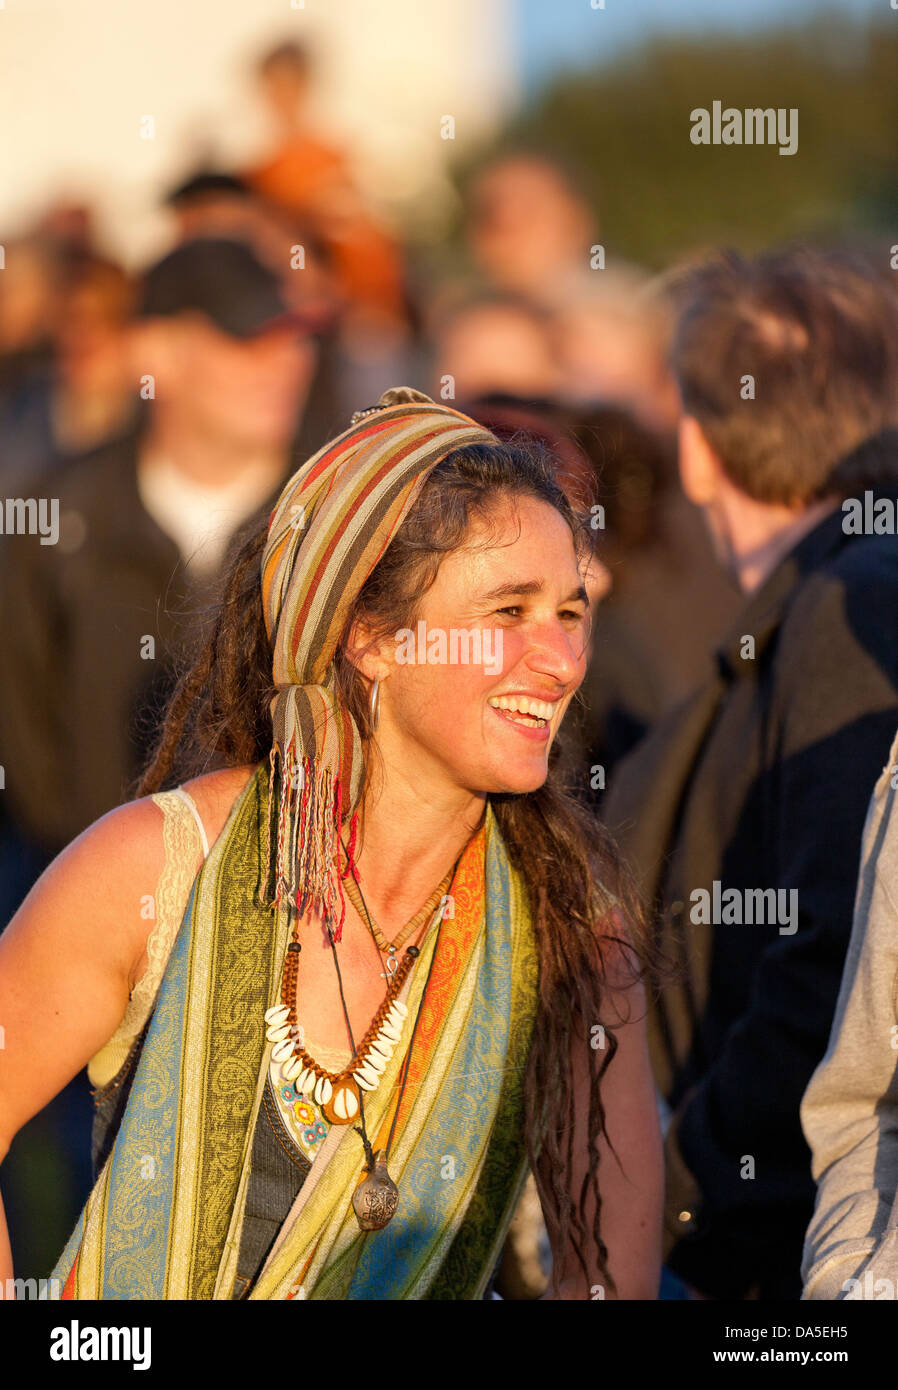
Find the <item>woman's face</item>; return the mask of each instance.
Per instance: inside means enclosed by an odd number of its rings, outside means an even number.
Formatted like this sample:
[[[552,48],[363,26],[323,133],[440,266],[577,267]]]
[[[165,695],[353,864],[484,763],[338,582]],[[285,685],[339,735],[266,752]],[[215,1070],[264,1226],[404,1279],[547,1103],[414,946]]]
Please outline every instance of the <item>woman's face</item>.
[[[548,752],[571,699],[586,671],[589,608],[570,530],[554,507],[528,496],[502,499],[488,523],[474,522],[466,545],[443,558],[435,582],[422,598],[417,623],[378,646],[378,656],[390,666],[381,683],[377,741],[385,761],[423,787],[451,786],[472,792],[523,793],[537,789],[546,779]],[[499,703],[517,702],[517,716]],[[525,721],[520,715],[538,702]]]

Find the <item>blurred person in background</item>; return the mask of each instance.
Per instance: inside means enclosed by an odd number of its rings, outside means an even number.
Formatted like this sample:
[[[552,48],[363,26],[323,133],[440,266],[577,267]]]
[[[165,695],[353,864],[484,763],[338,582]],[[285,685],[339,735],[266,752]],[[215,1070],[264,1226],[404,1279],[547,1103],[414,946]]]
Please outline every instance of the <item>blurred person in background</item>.
[[[6,772],[4,855],[24,867],[3,885],[3,924],[51,857],[97,817],[123,801],[155,735],[157,716],[191,647],[194,613],[207,603],[232,535],[249,516],[270,507],[291,467],[293,442],[303,440],[302,415],[316,361],[315,345],[282,296],[277,278],[239,241],[196,240],[178,248],[147,271],[126,362],[133,394],[147,393],[146,417],[133,433],[32,480],[32,492],[59,500],[59,544],[43,547],[35,535],[6,536],[0,551],[0,617],[5,635],[6,678],[0,687],[0,757]],[[90,1184],[89,1099],[83,1073],[19,1135],[4,1168],[12,1229],[26,1275],[43,1275],[73,1222]]]
[[[253,191],[245,180],[233,174],[201,167],[171,190],[164,200],[174,219],[175,245],[199,238],[230,238],[246,243],[280,280],[284,296],[321,335],[335,325],[340,309],[340,291],[330,253],[322,239],[312,228],[281,207]],[[302,247],[301,266],[296,255],[296,247]]]
[[[136,713],[166,679],[174,649],[173,612],[213,579],[234,531],[276,492],[289,466],[315,364],[315,347],[281,294],[277,278],[238,240],[194,240],[176,249],[146,273],[128,364],[133,392],[146,400],[145,418],[137,431],[34,481],[35,493],[60,499],[59,545],[43,547],[32,537],[8,538],[1,552],[3,625],[17,628],[7,652],[13,677],[0,694],[0,734],[7,756],[7,797],[14,815],[34,839],[53,853],[120,800],[144,755],[136,735]]]
[[[61,257],[53,244],[34,235],[7,240],[4,244],[4,264],[0,282],[0,418],[31,372],[46,368],[53,358],[52,334],[57,312],[57,298],[61,283],[63,266]]]
[[[433,323],[432,370],[435,390],[441,395],[445,389],[454,393],[448,399],[467,398],[498,393],[524,401],[543,401],[556,396],[560,380],[549,337],[550,318],[545,313],[522,298],[510,295],[485,294],[458,304]]]
[[[826,1047],[849,937],[861,834],[870,791],[888,752],[898,717],[898,552],[894,536],[845,532],[840,501],[851,494],[898,500],[898,298],[860,258],[808,250],[767,254],[749,263],[730,253],[686,274],[672,356],[682,400],[678,458],[684,491],[703,512],[717,553],[738,582],[746,601],[717,650],[713,677],[653,729],[618,769],[603,811],[640,876],[646,900],[659,906],[659,943],[682,973],[652,1007],[649,1035],[656,1081],[674,1116],[667,1130],[667,1264],[696,1297],[798,1299],[802,1244],[813,1206],[810,1154],[798,1120],[801,1096]]]
[[[202,166],[175,186],[163,200],[172,215],[175,246],[197,239],[233,239],[249,246],[259,260],[278,278],[281,293],[290,308],[298,313],[317,343],[317,367],[303,413],[303,431],[309,439],[330,436],[344,417],[342,377],[346,366],[340,344],[341,293],[330,250],[314,228],[255,191],[236,174]]]
[[[240,240],[251,241],[259,222],[260,203],[245,180],[231,172],[203,167],[197,169],[171,189],[163,201],[174,217],[177,243],[201,237],[214,238],[234,237]]]
[[[465,236],[467,249],[477,274],[487,285],[552,309],[572,304],[591,286],[590,249],[599,233],[596,219],[573,174],[559,159],[523,149],[492,160],[476,175],[468,191]]]
[[[634,266],[620,264],[592,272],[588,291],[560,309],[552,322],[552,349],[561,377],[563,399],[583,405],[599,400],[623,407],[645,428],[663,436],[675,433],[679,408],[676,387],[666,361],[669,333],[669,316],[652,280]]]
[[[0,487],[6,490],[30,489],[32,475],[128,432],[135,424],[136,400],[127,360],[126,344],[136,293],[129,277],[119,265],[92,252],[80,252],[65,259],[59,266],[57,290],[48,331],[51,356],[42,358],[20,377],[17,387],[8,393],[0,411]]]
[[[36,219],[31,228],[32,234],[54,248],[60,256],[74,261],[92,254],[101,254],[101,242],[94,206],[76,194],[63,193],[53,197]]]
[[[61,236],[70,221],[48,214],[41,221],[44,232],[11,244],[5,273],[0,279],[0,333],[7,350],[1,360],[6,389],[0,393],[0,497],[31,495],[35,477],[62,465],[67,458],[124,434],[135,421],[136,397],[127,363],[126,341],[134,298],[133,286],[122,268],[75,241],[70,244]],[[46,852],[10,817],[6,797],[0,807],[0,929],[46,862]],[[14,550],[21,540],[5,535],[0,538],[0,549]],[[7,685],[15,679],[7,667]],[[83,230],[83,217],[74,226]]]
[[[598,238],[599,224],[575,172],[558,158],[525,148],[491,160],[473,177],[467,189],[464,239],[469,268],[449,276],[432,294],[432,318],[447,321],[469,301],[492,296],[527,305],[544,318],[559,399],[584,407],[596,401],[622,406],[646,428],[663,435],[676,431],[677,394],[666,360],[670,313],[650,276],[632,264],[614,258],[608,264]]]
[[[308,48],[291,38],[266,51],[256,63],[255,79],[272,128],[272,149],[242,176],[254,191],[304,225],[327,249],[340,299],[340,343],[346,361],[341,386],[345,407],[360,398],[375,398],[406,366],[411,346],[402,251],[398,242],[366,202],[358,188],[347,153],[313,126],[309,111],[317,66]]]

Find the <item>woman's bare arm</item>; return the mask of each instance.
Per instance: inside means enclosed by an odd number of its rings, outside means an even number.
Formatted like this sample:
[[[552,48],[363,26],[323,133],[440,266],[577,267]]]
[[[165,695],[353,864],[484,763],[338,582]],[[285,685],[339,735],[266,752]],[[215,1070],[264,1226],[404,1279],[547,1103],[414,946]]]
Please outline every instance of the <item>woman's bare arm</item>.
[[[145,798],[111,811],[81,834],[43,872],[0,939],[0,1163],[18,1131],[65,1087],[114,1033],[125,1012],[153,922],[149,907],[163,863],[162,814],[151,799]],[[0,1278],[10,1277],[13,1270],[3,1268],[5,1223],[0,1218]]]
[[[0,1140],[0,1165],[16,1133],[58,1093],[114,1034],[126,1011],[130,993],[147,968],[146,943],[155,921],[154,897],[165,860],[162,813],[149,796],[114,809],[88,828],[47,867],[0,938]],[[194,798],[211,846],[215,843],[235,802],[257,765],[248,765],[204,774],[184,784]],[[11,1258],[2,1203],[0,1198],[0,1281],[12,1276]],[[202,851],[198,846],[196,868],[202,865]]]
[[[559,1296],[563,1299],[656,1299],[660,1283],[664,1176],[663,1151],[657,1103],[646,1038],[644,990],[621,957],[619,948],[612,948],[609,975],[604,1022],[613,1025],[618,1047],[600,1082],[607,1132],[616,1153],[612,1153],[604,1136],[597,1143],[599,1155],[598,1182],[601,1198],[600,1233],[608,1251],[608,1266],[616,1286],[615,1292],[599,1272],[596,1250],[588,1249],[589,1280],[585,1278],[575,1255],[571,1255]],[[572,1061],[576,1112],[572,1196],[576,1202],[588,1171],[589,1050],[604,1039],[593,1021],[574,1041]],[[586,1199],[586,1226],[590,1231],[596,1204],[590,1187]]]

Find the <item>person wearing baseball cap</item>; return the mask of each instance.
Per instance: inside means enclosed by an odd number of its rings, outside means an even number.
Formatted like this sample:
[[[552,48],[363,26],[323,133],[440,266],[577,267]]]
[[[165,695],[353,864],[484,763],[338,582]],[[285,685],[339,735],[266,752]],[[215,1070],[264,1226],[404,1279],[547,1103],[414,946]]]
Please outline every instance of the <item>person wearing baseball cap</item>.
[[[153,734],[154,713],[173,681],[182,645],[191,643],[191,615],[204,606],[234,532],[277,496],[305,434],[303,416],[318,346],[289,304],[274,273],[244,243],[223,239],[197,239],[180,245],[144,272],[130,336],[130,369],[143,416],[137,430],[34,480],[35,494],[59,499],[59,537],[56,546],[7,545],[3,559],[2,619],[19,633],[8,656],[15,676],[0,695],[0,728],[6,747],[20,750],[6,761],[10,809],[28,838],[51,855],[97,817],[118,804]],[[63,780],[72,795],[60,795]]]
[[[143,319],[156,317],[171,318],[186,313],[201,313],[226,335],[244,340],[281,327],[302,331],[306,326],[304,318],[291,308],[275,274],[244,241],[228,237],[202,237],[185,241],[147,270],[143,278],[138,316]]]

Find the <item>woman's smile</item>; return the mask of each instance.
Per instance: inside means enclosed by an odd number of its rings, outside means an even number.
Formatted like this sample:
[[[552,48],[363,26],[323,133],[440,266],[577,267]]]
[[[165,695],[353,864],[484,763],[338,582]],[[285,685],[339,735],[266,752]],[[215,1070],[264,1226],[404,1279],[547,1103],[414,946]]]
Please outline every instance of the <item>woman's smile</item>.
[[[556,702],[522,694],[512,695],[492,696],[486,701],[496,716],[525,736],[536,742],[544,742],[550,738],[552,732],[550,725]]]

